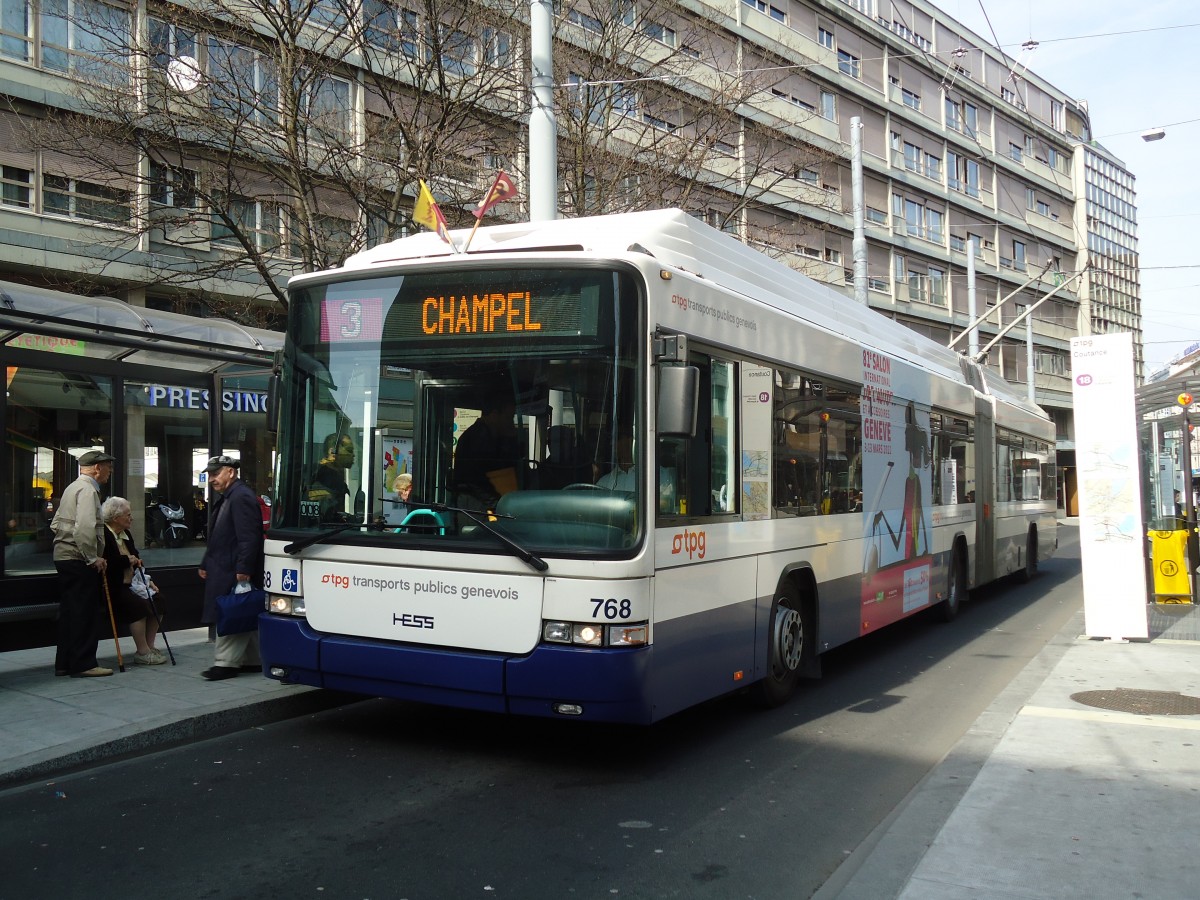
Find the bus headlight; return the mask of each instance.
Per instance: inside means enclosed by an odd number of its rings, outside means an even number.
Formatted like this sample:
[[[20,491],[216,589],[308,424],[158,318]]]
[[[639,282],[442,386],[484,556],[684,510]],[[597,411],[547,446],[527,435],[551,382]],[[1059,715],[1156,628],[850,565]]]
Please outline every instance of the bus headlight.
[[[648,624],[644,622],[618,625],[605,625],[597,623],[585,622],[545,621],[543,625],[543,642],[597,647],[642,646],[648,643]]]
[[[304,598],[279,595],[269,595],[268,604],[268,611],[273,614],[299,616],[306,616],[306,611]]]

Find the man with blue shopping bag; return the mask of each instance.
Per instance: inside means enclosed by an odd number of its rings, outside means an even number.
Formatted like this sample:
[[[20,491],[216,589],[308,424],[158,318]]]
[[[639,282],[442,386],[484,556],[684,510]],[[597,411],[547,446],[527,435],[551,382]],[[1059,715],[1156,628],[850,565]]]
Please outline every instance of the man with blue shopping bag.
[[[207,680],[216,681],[235,677],[242,671],[261,671],[256,620],[263,604],[262,581],[264,535],[258,499],[253,490],[239,478],[240,460],[225,455],[211,457],[206,466],[210,484],[220,496],[210,509],[207,547],[198,572],[206,584],[202,622],[217,625],[214,665],[201,673]],[[247,612],[246,598],[258,604],[256,611]]]

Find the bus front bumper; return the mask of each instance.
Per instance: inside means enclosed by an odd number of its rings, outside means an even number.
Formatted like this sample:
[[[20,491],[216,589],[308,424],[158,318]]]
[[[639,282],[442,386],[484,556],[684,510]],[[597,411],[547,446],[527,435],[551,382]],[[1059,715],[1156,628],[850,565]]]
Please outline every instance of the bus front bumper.
[[[268,676],[285,682],[361,694],[492,712],[598,721],[648,724],[655,718],[648,688],[652,647],[610,649],[539,645],[529,655],[511,656],[405,644],[316,632],[305,619],[265,614],[259,618],[260,652]]]

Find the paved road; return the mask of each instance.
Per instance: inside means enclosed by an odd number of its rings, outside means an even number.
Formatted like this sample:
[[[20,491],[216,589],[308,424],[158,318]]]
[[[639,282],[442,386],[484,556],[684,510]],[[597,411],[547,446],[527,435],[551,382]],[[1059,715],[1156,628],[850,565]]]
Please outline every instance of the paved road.
[[[177,897],[449,898],[808,898],[901,800],[1080,605],[1077,552],[1072,544],[1031,585],[983,591],[951,626],[917,619],[838,651],[825,660],[825,679],[782,708],[763,713],[731,697],[682,714],[647,730],[497,717],[376,700],[110,765],[40,785],[0,793],[0,857],[6,860],[0,896],[102,899],[142,894]]]

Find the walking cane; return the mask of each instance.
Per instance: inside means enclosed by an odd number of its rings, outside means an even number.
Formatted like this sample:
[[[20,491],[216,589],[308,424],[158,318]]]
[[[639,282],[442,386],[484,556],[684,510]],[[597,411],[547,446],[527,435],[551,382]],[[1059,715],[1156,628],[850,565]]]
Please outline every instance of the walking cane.
[[[149,596],[149,603],[158,623],[158,630],[157,635],[162,638],[170,659],[173,666],[177,664],[162,625],[162,616],[159,614],[153,592],[147,582],[143,567],[135,570],[141,578]]]
[[[107,577],[101,572],[101,576],[111,624],[112,628],[117,657],[118,661],[119,671],[124,673],[125,669],[118,636]]]

